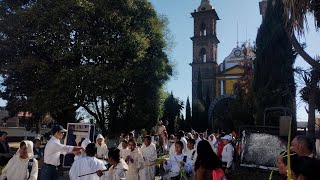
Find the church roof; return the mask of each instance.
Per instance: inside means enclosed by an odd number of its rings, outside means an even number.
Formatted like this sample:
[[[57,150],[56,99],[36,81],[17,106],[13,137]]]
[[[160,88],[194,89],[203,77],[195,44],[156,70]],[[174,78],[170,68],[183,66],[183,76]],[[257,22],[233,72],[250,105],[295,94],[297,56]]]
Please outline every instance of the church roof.
[[[239,60],[243,60],[244,56],[244,52],[243,54],[242,49],[241,47],[235,47],[237,48],[233,48],[233,49],[230,53],[224,60],[225,61],[232,61]]]
[[[218,72],[216,76],[217,76],[217,78],[221,77],[234,76],[241,76],[243,73],[243,67],[239,65],[236,65],[228,69],[223,70],[222,72]]]
[[[235,66],[240,65],[243,60],[245,60],[245,54],[247,54],[247,57],[250,59],[254,59],[255,55],[251,47],[250,46],[246,47],[244,44],[242,47],[236,46],[238,47],[233,48],[231,52],[230,53],[219,66],[219,72],[223,72]]]

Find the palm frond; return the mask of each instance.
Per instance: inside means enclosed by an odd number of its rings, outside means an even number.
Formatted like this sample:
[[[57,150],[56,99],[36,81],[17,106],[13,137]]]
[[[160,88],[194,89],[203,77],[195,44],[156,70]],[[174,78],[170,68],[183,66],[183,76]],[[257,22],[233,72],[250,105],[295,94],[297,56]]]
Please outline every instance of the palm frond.
[[[308,26],[306,14],[309,12],[310,12],[311,2],[310,0],[284,0],[285,10],[285,15],[288,22],[287,23],[291,31],[295,31],[299,34],[297,35],[303,35],[305,31],[308,31]]]

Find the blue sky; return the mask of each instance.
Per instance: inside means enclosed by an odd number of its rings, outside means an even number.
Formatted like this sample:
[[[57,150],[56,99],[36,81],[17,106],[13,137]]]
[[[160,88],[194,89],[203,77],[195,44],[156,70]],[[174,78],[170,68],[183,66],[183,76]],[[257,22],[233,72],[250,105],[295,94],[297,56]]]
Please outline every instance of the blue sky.
[[[170,53],[171,60],[175,66],[175,70],[174,75],[166,85],[167,91],[171,92],[181,100],[185,102],[188,96],[191,98],[191,66],[188,65],[192,60],[192,42],[189,38],[193,36],[193,20],[190,13],[200,5],[201,0],[149,0],[160,15],[165,15],[169,21],[169,29],[173,37],[172,41],[174,45]],[[262,18],[259,11],[259,0],[209,0],[215,9],[220,19],[217,24],[217,36],[220,41],[218,48],[218,63],[222,62],[224,58],[228,56],[232,49],[236,46],[237,38],[237,23],[238,25],[238,36],[239,42],[249,41],[253,42],[256,38],[257,30],[261,24]],[[301,42],[306,42],[307,46],[306,51],[313,57],[320,53],[319,48],[320,36],[320,32],[316,32],[313,27],[314,27],[313,21],[310,17],[309,23],[310,30],[305,36],[301,38]],[[298,108],[297,115],[298,121],[307,121],[307,114],[304,109],[305,105],[297,95],[297,104]],[[303,67],[305,69],[309,68],[307,64],[299,57],[297,57],[295,66]],[[297,84],[298,88],[302,86],[301,81],[297,80]]]
[[[166,85],[167,92],[172,92],[181,100],[185,102],[188,96],[191,98],[191,66],[188,65],[192,60],[192,42],[189,38],[193,36],[193,20],[190,13],[200,5],[201,0],[149,0],[160,15],[165,15],[169,21],[169,29],[172,35],[173,46],[169,55],[173,64],[175,64],[175,70],[174,75]],[[261,23],[262,18],[259,12],[259,7],[258,2],[261,0],[209,0],[215,9],[220,19],[217,24],[217,36],[220,41],[218,48],[218,63],[221,63],[226,56],[228,56],[232,49],[236,46],[237,36],[237,23],[238,25],[238,37],[240,43],[247,40],[252,42],[255,41],[257,30]],[[301,38],[301,42],[306,42],[307,46],[306,51],[313,57],[320,54],[319,44],[320,40],[320,32],[315,32],[314,27],[313,18],[309,18],[309,24],[310,30],[305,36]],[[298,120],[303,121],[307,121],[307,115],[304,109],[306,104],[302,103],[298,96],[297,101],[298,110],[297,113]],[[306,69],[309,67],[299,56],[296,61],[296,65]],[[3,106],[7,103],[0,99],[0,105]],[[298,79],[297,84],[298,88],[302,86],[302,85]]]

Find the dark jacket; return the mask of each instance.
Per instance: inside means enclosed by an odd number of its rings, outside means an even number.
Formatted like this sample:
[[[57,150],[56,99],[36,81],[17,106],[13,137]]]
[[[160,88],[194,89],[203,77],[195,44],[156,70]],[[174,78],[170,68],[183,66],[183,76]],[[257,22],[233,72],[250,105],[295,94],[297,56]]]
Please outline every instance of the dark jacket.
[[[2,153],[6,154],[10,153],[10,151],[9,146],[7,142],[2,142],[4,143],[0,143],[0,153]],[[6,157],[0,156],[0,157],[0,166],[5,166],[8,162],[8,161],[11,159]]]

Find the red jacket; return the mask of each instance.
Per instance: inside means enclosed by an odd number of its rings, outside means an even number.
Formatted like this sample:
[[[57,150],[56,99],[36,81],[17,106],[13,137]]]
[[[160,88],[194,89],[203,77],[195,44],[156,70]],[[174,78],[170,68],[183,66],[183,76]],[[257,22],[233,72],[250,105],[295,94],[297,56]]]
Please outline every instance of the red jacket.
[[[217,151],[217,155],[221,160],[222,156],[222,153],[224,145],[222,141],[220,141],[218,145]]]

